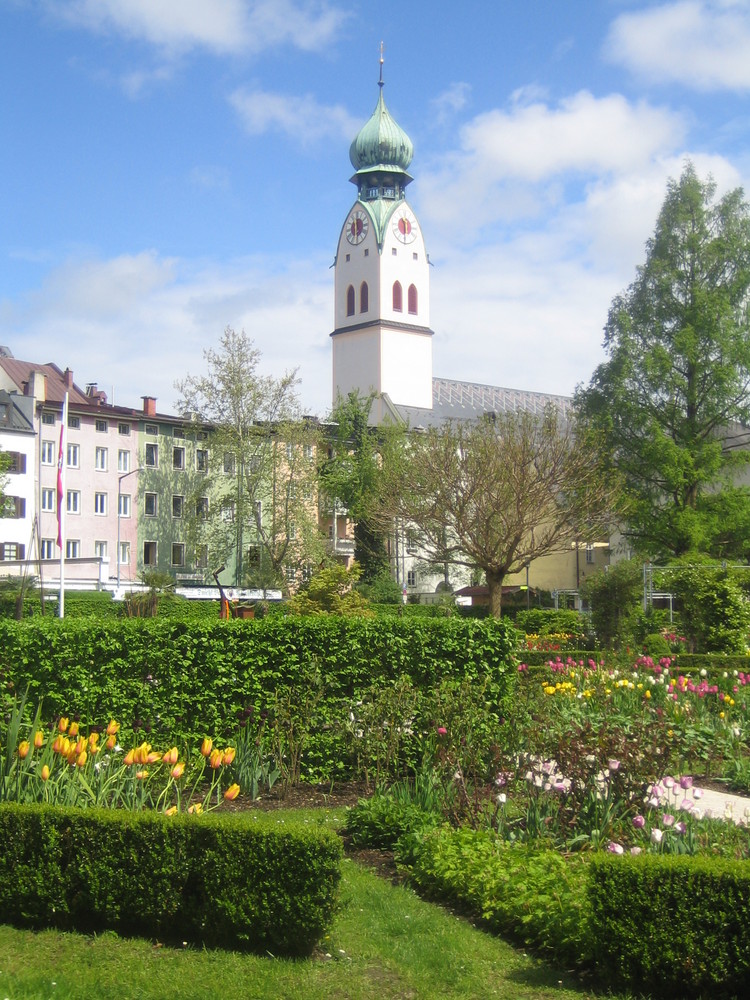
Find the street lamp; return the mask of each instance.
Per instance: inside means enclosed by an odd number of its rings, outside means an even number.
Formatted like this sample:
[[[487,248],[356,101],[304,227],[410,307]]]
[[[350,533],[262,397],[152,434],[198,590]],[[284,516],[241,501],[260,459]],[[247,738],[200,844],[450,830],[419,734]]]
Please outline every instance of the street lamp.
[[[121,496],[122,498],[121,487],[122,481],[129,476],[142,471],[142,467],[139,467],[122,474],[118,476],[118,492],[117,515],[117,549],[116,553],[117,567],[117,591],[119,596],[120,584],[120,552],[121,520]]]

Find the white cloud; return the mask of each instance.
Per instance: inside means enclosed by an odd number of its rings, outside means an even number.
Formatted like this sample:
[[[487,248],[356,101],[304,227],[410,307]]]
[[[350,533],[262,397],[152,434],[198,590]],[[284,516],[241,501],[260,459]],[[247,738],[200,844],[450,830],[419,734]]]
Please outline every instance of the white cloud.
[[[605,53],[613,62],[623,65],[640,76],[653,81],[676,81],[690,88],[703,91],[726,90],[747,91],[750,87],[750,9],[746,0],[679,0],[674,2],[619,16],[613,23],[605,45]]]
[[[439,124],[446,122],[465,107],[468,101],[471,90],[470,84],[463,82],[455,82],[430,102],[433,109],[435,121]]]
[[[306,145],[314,143],[323,138],[350,139],[359,129],[361,122],[350,115],[342,105],[327,106],[319,104],[311,94],[298,97],[242,88],[230,94],[229,101],[238,114],[246,130],[254,135],[274,130],[284,133]]]
[[[155,46],[173,55],[200,47],[218,53],[255,53],[271,46],[288,43],[304,50],[316,50],[333,38],[347,15],[324,0],[192,0],[46,0],[47,6],[55,15],[69,24],[102,34],[120,34]]]

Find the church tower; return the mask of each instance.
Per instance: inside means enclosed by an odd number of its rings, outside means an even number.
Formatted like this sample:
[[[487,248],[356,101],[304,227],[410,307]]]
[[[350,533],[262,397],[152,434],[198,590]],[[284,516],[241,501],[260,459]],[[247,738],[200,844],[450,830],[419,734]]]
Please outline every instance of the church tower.
[[[379,96],[374,113],[355,138],[348,154],[355,171],[351,180],[357,187],[358,195],[341,230],[335,262],[335,328],[331,335],[333,348],[333,403],[350,392],[387,394],[394,404],[432,409],[432,332],[429,325],[429,264],[422,233],[415,214],[406,199],[405,190],[412,178],[407,172],[414,153],[410,139],[391,116],[384,101],[381,56]]]

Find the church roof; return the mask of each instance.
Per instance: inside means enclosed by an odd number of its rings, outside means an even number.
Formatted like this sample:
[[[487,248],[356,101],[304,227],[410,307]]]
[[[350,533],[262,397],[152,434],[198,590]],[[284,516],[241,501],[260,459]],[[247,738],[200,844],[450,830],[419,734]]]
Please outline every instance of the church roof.
[[[407,170],[413,157],[413,145],[409,137],[391,115],[386,106],[383,95],[383,85],[381,81],[378,103],[371,117],[360,130],[350,147],[350,160],[358,174],[377,170],[403,173]]]
[[[524,412],[540,415],[549,407],[554,408],[564,420],[572,415],[573,399],[567,396],[487,385],[433,377],[433,407],[429,409],[394,404],[390,399],[385,401],[396,417],[413,428],[439,425],[452,420],[473,420],[487,413]]]

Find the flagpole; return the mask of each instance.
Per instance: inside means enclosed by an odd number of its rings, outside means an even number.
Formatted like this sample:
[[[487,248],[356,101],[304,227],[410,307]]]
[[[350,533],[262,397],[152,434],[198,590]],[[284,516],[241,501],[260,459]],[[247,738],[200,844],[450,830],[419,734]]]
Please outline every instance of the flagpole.
[[[68,392],[66,391],[63,404],[59,444],[58,465],[57,491],[58,531],[57,543],[60,549],[60,581],[58,614],[59,618],[64,618],[64,566],[66,541],[65,536],[65,500],[67,431],[68,415]]]

